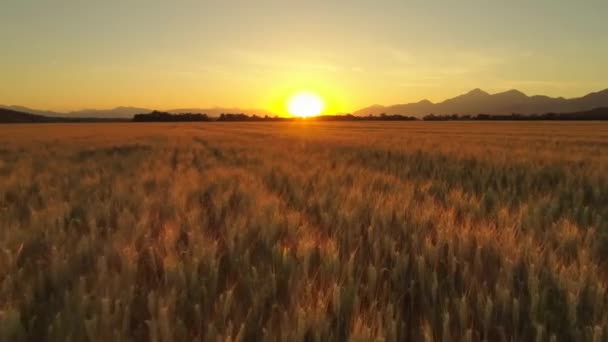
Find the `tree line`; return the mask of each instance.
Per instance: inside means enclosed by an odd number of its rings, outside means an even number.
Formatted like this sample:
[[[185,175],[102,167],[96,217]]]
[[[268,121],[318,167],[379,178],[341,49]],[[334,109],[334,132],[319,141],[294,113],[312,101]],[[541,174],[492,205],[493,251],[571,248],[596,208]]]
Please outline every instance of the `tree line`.
[[[575,120],[579,121],[590,120],[608,120],[608,108],[598,108],[590,110],[578,112],[564,113],[554,113],[534,114],[528,115],[515,113],[508,115],[502,115],[480,114],[474,116],[470,115],[460,115],[456,114],[448,115],[437,115],[431,114],[423,117],[423,121],[451,121],[460,120],[464,121],[468,120],[491,121],[491,120],[502,121],[571,121]]]
[[[248,115],[244,113],[223,113],[218,117],[211,117],[206,114],[196,113],[182,113],[176,114],[158,111],[145,114],[136,114],[131,119],[125,118],[104,118],[54,117],[39,115],[0,108],[0,123],[83,123],[106,122],[123,122],[127,121],[138,122],[207,122],[211,121],[224,122],[232,122],[236,121],[247,122],[278,122],[304,120],[302,118],[269,116]],[[608,120],[608,106],[585,111],[566,113],[551,113],[527,115],[523,114],[498,115],[488,114],[466,115],[455,114],[449,115],[440,115],[430,114],[420,118],[404,115],[383,113],[379,115],[357,116],[351,114],[327,115],[307,118],[305,120],[318,121],[440,121],[563,121]]]
[[[383,113],[379,115],[355,116],[351,114],[335,115],[325,115],[306,118],[306,120],[317,121],[433,121],[541,121],[550,121],[554,120],[558,121],[581,120],[608,120],[608,108],[597,108],[587,111],[567,113],[556,113],[534,114],[528,115],[515,113],[508,115],[478,114],[476,115],[461,115],[457,114],[447,115],[441,115],[429,114],[421,118],[397,114],[389,114]],[[288,117],[248,115],[244,113],[223,113],[218,117],[214,118],[210,117],[206,114],[192,113],[186,113],[174,114],[166,112],[154,111],[148,114],[138,114],[133,117],[132,121],[137,122],[203,122],[207,121],[230,122],[238,121],[243,122],[272,122],[293,121],[302,120],[302,118]]]

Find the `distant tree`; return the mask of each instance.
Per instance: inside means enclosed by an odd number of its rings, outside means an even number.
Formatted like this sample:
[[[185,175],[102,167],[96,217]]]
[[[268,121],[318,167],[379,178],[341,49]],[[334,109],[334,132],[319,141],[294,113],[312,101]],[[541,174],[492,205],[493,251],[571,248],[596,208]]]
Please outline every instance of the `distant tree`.
[[[166,112],[154,111],[148,114],[138,114],[134,115],[132,121],[137,122],[191,122],[210,121],[210,118],[205,114],[191,113],[173,114]]]

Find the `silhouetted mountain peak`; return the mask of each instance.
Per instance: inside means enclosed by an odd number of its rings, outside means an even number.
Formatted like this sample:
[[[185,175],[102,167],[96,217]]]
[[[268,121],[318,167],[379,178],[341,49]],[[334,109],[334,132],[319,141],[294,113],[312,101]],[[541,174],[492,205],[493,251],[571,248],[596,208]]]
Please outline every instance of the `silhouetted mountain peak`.
[[[606,89],[599,91],[590,93],[582,97],[581,99],[598,98],[608,98],[608,89]]]
[[[356,115],[376,115],[380,113],[423,116],[429,114],[444,115],[456,113],[474,115],[481,113],[485,113],[509,115],[513,113],[528,114],[554,112],[578,112],[600,107],[608,107],[608,89],[586,95],[582,97],[567,99],[561,97],[557,98],[541,95],[528,96],[517,89],[513,89],[491,95],[481,89],[477,88],[466,93],[435,104],[425,100],[419,102],[399,104],[388,106],[375,106],[361,109],[352,113]]]
[[[479,88],[476,88],[472,90],[465,94],[465,96],[486,96],[490,95],[488,93],[484,91]]]
[[[491,96],[490,94],[478,88],[476,88],[466,93],[444,101],[437,104],[437,105],[442,106],[446,106],[452,104],[463,104],[474,103],[483,100],[489,99]]]
[[[515,96],[522,97],[526,97],[528,96],[524,93],[516,89],[511,89],[494,95],[502,95]]]
[[[493,97],[504,100],[509,101],[519,101],[528,99],[528,96],[522,92],[518,90],[514,89],[503,92],[494,94]]]

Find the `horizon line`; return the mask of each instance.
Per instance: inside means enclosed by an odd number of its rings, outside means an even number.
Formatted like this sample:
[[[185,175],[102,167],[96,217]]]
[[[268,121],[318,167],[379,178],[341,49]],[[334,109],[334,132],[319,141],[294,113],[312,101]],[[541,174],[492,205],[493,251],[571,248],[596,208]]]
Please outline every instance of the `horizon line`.
[[[44,112],[52,112],[58,114],[71,114],[79,112],[94,111],[108,111],[120,109],[140,109],[150,111],[162,111],[166,112],[191,109],[196,110],[208,110],[235,109],[240,111],[247,110],[259,111],[280,116],[281,115],[272,110],[250,106],[243,107],[230,105],[192,106],[169,107],[161,108],[150,106],[124,105],[117,105],[110,107],[92,107],[77,109],[64,109],[36,108],[21,104],[6,104],[0,103],[0,107],[9,108],[13,108],[18,107],[30,110]],[[345,115],[359,110],[377,106],[383,107],[413,104],[427,101],[433,104],[438,104],[456,97],[469,94],[476,91],[482,92],[490,96],[516,91],[528,97],[544,96],[556,99],[564,99],[568,100],[580,98],[585,96],[602,92],[608,91],[608,87],[598,90],[571,97],[557,96],[553,96],[541,94],[535,94],[531,95],[516,88],[490,93],[482,88],[478,87],[465,92],[440,100],[432,101],[425,97],[425,98],[408,102],[403,102],[387,104],[374,103],[354,110],[350,112],[346,111],[340,111],[332,113],[326,113],[323,115]]]

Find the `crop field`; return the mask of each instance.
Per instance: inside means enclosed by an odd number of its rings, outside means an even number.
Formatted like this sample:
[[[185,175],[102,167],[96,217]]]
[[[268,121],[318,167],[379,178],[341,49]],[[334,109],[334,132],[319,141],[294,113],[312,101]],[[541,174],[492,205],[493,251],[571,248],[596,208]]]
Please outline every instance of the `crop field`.
[[[78,124],[0,125],[0,341],[125,341],[258,340],[279,341],[608,341],[608,123],[484,122],[327,123],[304,121],[287,123]]]

